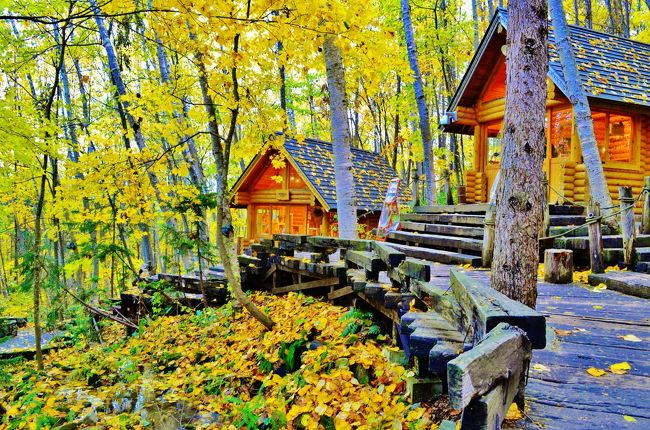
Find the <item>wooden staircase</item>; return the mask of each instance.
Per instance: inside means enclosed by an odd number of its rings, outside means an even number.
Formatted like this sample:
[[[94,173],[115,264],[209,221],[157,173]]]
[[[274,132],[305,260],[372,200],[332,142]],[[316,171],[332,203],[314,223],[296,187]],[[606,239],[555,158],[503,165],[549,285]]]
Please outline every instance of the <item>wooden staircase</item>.
[[[488,204],[468,204],[462,205],[424,206],[416,207],[414,213],[402,214],[402,230],[388,234],[387,241],[391,246],[411,257],[418,258],[430,261],[451,264],[467,264],[477,267],[481,265],[481,255],[483,243],[483,227],[485,214]]]
[[[415,208],[413,213],[402,214],[401,230],[389,234],[386,240],[390,245],[410,257],[441,263],[480,266],[483,242],[485,212],[488,208],[488,204],[467,204],[461,205],[421,206]],[[579,264],[588,264],[588,252],[589,248],[587,226],[582,226],[587,221],[583,206],[549,205],[549,236],[565,234],[543,245],[549,247],[574,250],[574,256]],[[602,226],[605,262],[609,265],[614,265],[623,260],[622,237],[614,234],[607,226]],[[638,262],[650,262],[650,235],[636,235],[635,244]]]

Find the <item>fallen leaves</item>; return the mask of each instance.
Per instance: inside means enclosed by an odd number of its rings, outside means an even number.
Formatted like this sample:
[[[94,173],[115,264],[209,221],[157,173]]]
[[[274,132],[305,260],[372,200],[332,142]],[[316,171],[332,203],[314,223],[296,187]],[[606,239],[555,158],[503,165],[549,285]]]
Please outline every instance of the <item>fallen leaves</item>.
[[[544,365],[539,363],[536,363],[532,365],[533,370],[540,372],[550,372],[551,370],[551,369]]]
[[[523,418],[523,414],[522,413],[519,409],[516,403],[512,403],[509,408],[506,414],[505,419],[508,420],[519,420]]]
[[[642,342],[642,339],[633,334],[626,334],[628,335],[618,336],[618,337],[626,341],[633,342]]]
[[[626,415],[624,415],[623,418],[625,421],[630,422],[635,422],[637,421],[634,417]]]
[[[193,427],[255,428],[262,425],[277,428],[294,427],[315,428],[331,424],[338,428],[389,428],[396,422],[411,428],[431,427],[430,411],[418,405],[410,406],[405,397],[406,368],[388,361],[381,345],[358,331],[348,336],[341,335],[352,320],[343,318],[347,310],[294,293],[279,297],[257,293],[250,296],[257,305],[265,310],[279,323],[273,331],[267,332],[249,315],[228,305],[192,315],[160,318],[154,321],[138,336],[125,340],[120,338],[105,348],[95,346],[85,350],[60,349],[45,357],[47,378],[39,381],[33,376],[29,365],[12,369],[10,382],[0,386],[0,398],[16,399],[6,405],[16,423],[24,423],[26,428],[40,421],[61,424],[67,420],[83,427],[94,426],[121,428],[141,428],[145,410],[175,411],[180,405],[189,411],[188,417],[205,417],[189,425]],[[146,401],[137,406],[134,400],[141,392]],[[20,392],[38,393],[36,398],[20,396]],[[156,429],[161,423],[150,423]]]
[[[610,365],[609,369],[611,373],[622,375],[626,374],[631,368],[628,362],[621,362]]]
[[[586,371],[588,374],[594,377],[601,377],[605,375],[606,375],[607,372],[605,370],[594,367],[591,367],[586,370]]]

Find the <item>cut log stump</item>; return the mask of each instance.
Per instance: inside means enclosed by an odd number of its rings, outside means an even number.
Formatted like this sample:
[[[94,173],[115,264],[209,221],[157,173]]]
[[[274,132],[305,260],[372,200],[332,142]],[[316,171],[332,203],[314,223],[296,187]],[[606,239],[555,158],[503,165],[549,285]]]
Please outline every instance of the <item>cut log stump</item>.
[[[544,255],[544,278],[545,282],[557,284],[562,284],[571,283],[573,280],[573,251],[564,249],[546,249]]]

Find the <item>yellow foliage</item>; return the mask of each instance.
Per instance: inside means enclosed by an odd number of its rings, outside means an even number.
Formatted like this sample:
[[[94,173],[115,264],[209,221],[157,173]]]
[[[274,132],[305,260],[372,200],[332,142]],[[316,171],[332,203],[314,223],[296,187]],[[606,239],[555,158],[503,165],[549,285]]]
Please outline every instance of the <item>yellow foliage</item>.
[[[404,401],[406,372],[403,367],[388,362],[379,344],[372,340],[361,341],[354,336],[341,336],[348,322],[341,319],[346,309],[291,293],[283,297],[253,293],[252,300],[266,310],[278,324],[272,332],[264,331],[259,323],[246,312],[234,312],[229,304],[220,309],[211,309],[199,315],[158,318],[141,335],[122,342],[119,337],[107,336],[113,343],[108,348],[93,347],[85,351],[64,349],[48,354],[45,359],[46,379],[29,378],[30,389],[43,404],[37,412],[26,397],[14,396],[23,375],[29,375],[31,365],[11,369],[11,383],[0,386],[0,397],[11,400],[7,406],[12,420],[23,422],[48,416],[54,419],[70,413],[78,419],[91,411],[90,402],[108,404],[125,392],[142,393],[147,399],[145,410],[167,411],[180,405],[203,416],[219,416],[218,426],[241,428],[246,419],[274,417],[291,427],[299,423],[306,428],[317,428],[322,417],[333,420],[337,428],[355,428],[368,429],[389,427],[396,421],[416,429],[430,427],[429,411],[422,407],[410,408]],[[98,426],[114,426],[122,419],[122,426],[138,427],[145,424],[140,413],[126,412],[122,418],[108,409],[97,413]],[[305,346],[300,367],[291,374],[279,353],[282,347],[295,341]],[[354,375],[354,366],[362,366],[367,369],[371,381],[362,383]],[[309,335],[318,343],[310,347]],[[339,364],[338,359],[348,359],[345,365]],[[70,390],[83,394],[69,395]]]

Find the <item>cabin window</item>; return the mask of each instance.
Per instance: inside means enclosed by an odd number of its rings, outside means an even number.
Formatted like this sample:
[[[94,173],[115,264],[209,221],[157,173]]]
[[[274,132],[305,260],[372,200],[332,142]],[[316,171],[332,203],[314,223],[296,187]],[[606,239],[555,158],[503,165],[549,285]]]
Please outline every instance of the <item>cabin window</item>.
[[[285,233],[294,234],[306,234],[307,224],[307,205],[259,205],[256,207],[255,222],[255,228],[257,237],[269,237],[275,234],[281,234]]]
[[[571,152],[571,142],[573,126],[572,125],[572,110],[570,109],[554,110],[551,116],[550,142],[551,146],[551,158],[566,158],[570,156]]]
[[[596,139],[599,147],[602,162],[631,162],[633,159],[632,153],[633,145],[633,122],[630,116],[611,113],[593,112],[592,114]]]
[[[487,162],[488,166],[493,165],[497,165],[501,162],[502,144],[502,133],[501,135],[502,122],[490,124],[487,125]]]

